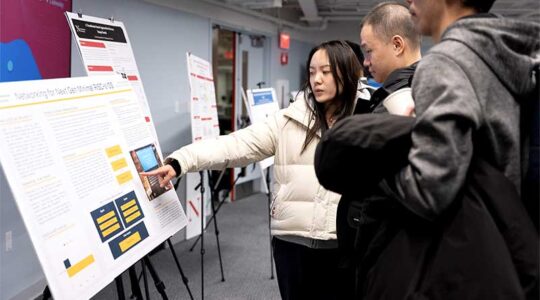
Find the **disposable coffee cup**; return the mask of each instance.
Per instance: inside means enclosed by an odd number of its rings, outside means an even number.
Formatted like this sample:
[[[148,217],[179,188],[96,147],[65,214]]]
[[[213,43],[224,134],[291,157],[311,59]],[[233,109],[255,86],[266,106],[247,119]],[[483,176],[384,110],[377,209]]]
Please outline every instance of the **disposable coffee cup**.
[[[413,116],[415,116],[414,111],[414,102],[412,97],[411,88],[404,88],[396,91],[391,94],[383,101],[383,105],[388,111],[391,114],[407,116],[411,116],[411,111]]]

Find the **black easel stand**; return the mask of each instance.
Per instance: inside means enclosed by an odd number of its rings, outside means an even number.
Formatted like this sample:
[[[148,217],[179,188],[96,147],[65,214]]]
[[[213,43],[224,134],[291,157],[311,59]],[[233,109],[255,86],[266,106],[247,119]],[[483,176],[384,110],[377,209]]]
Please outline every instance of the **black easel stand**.
[[[267,187],[268,207],[268,227],[269,231],[270,251],[270,257],[271,275],[270,279],[274,279],[273,257],[272,237],[271,232],[271,210],[270,206],[272,202],[272,196],[270,188],[270,166],[269,166],[266,171],[266,183]]]
[[[168,297],[165,291],[165,286],[164,284],[159,277],[156,271],[149,258],[149,255],[145,255],[142,260],[144,264],[143,266],[143,277],[145,274],[144,269],[144,265],[147,267],[154,282],[156,288],[160,295],[161,295],[163,300],[168,300]],[[146,291],[147,296],[147,300],[149,300],[148,296],[148,288]]]
[[[124,288],[122,278],[120,274],[119,276],[115,278],[115,282],[118,293],[117,292],[118,298],[120,300],[125,300]]]
[[[139,285],[136,272],[135,265],[134,265],[130,267],[129,267],[128,271],[132,293],[133,294],[129,297],[132,299],[139,300],[143,300],[142,292]],[[146,277],[144,279],[145,289],[148,290]]]
[[[195,190],[200,189],[201,216],[200,221],[201,231],[200,238],[201,242],[200,251],[201,273],[201,299],[204,300],[204,256],[205,252],[204,245],[204,215],[205,217],[204,210],[204,194],[205,190],[204,183],[204,173],[205,172],[201,171],[199,172],[200,176],[200,183],[195,188]]]
[[[216,184],[214,184],[213,179],[209,170],[207,172],[211,195],[211,204],[212,214],[214,218],[214,225],[217,247],[221,273],[222,278],[221,281],[223,282],[225,281],[223,267],[220,245],[219,232],[216,215],[215,201],[218,201],[217,188],[225,172],[223,170],[218,179]]]
[[[48,300],[52,298],[52,296],[49,288],[47,284],[42,294],[42,300]]]
[[[226,195],[222,200],[218,200],[219,204],[215,210],[212,206],[213,212],[213,213],[211,217],[208,221],[206,225],[207,228],[210,224],[215,219],[217,214],[225,201],[227,197]],[[240,173],[231,185],[229,189],[228,188],[224,194],[228,195],[231,190],[239,179],[240,178],[246,176],[244,175],[246,174]],[[199,236],[195,241],[189,250],[191,253],[199,241],[201,237]],[[213,189],[215,190],[219,184],[222,177],[224,173],[224,170],[220,175],[220,176],[216,184],[215,184]],[[217,200],[217,195],[216,198]]]
[[[188,279],[185,275],[182,269],[175,251],[174,246],[172,243],[170,237],[167,241],[169,248],[174,259],[177,267],[179,271],[183,282],[189,294],[191,300],[193,300],[194,299],[191,291],[188,284],[189,280]],[[181,182],[182,177],[180,177],[176,182],[174,185],[174,189],[177,190],[180,182]]]
[[[151,299],[150,298],[149,291],[148,282],[145,265],[143,261],[140,261],[141,263],[142,274],[144,286],[145,292],[145,296],[147,300]]]
[[[181,275],[182,280],[189,294],[191,300],[193,300],[194,299],[191,291],[188,284],[188,279],[185,275],[181,267],[175,251],[172,243],[170,239],[170,238],[166,240],[168,244],[176,264],[179,271]]]

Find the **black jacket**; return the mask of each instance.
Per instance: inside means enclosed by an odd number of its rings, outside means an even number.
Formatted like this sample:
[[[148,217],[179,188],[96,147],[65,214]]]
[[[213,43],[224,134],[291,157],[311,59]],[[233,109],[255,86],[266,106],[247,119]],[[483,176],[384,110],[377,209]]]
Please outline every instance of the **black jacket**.
[[[355,284],[351,286],[350,293],[354,294],[355,285],[357,289],[360,282],[355,274],[359,261],[380,223],[378,216],[383,212],[393,209],[394,202],[386,201],[388,197],[377,187],[366,189],[357,189],[360,182],[364,187],[366,182],[376,177],[374,176],[360,179],[354,176],[334,182],[342,187],[336,188],[343,195],[338,206],[336,218],[336,228],[339,248],[341,256],[341,267],[349,272],[351,277],[355,277]],[[407,67],[395,70],[390,74],[381,87],[372,94],[370,101],[357,101],[354,114],[363,114],[368,113],[387,114],[388,112],[382,103],[391,94],[400,89],[410,87],[412,82],[414,72],[418,63],[415,63]],[[349,153],[334,152],[335,157],[353,155],[354,157],[355,152]],[[344,159],[337,163],[345,163],[343,167],[347,168],[348,159]],[[386,164],[392,164],[394,160],[386,158]],[[379,151],[370,155],[380,155],[384,152]],[[331,173],[323,173],[328,176],[335,176]],[[362,232],[360,235],[360,224],[362,224]],[[360,197],[364,201],[358,201]]]
[[[389,209],[380,211],[374,218],[378,223],[359,260],[359,274],[363,299],[538,299],[538,235],[523,206],[514,185],[504,175],[482,159],[479,152],[474,158],[464,188],[448,210],[435,221],[429,221],[412,213],[394,200]],[[336,192],[348,193],[352,182],[357,190],[363,191],[375,188],[384,177],[393,173],[406,162],[410,144],[410,131],[414,122],[412,118],[374,114],[354,116],[343,120],[330,129],[318,145],[315,158],[315,169],[320,182],[325,187]],[[366,226],[360,224],[360,235]]]

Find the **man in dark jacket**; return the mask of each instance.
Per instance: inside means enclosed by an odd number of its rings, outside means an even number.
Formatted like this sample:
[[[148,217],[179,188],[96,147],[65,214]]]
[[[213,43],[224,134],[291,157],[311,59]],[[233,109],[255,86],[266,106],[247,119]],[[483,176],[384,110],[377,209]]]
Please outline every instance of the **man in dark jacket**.
[[[360,35],[362,49],[365,54],[363,63],[377,82],[381,82],[382,86],[373,93],[370,101],[358,100],[355,110],[355,114],[366,113],[388,113],[389,111],[384,104],[386,100],[392,99],[403,104],[396,106],[402,109],[389,113],[408,115],[414,110],[414,103],[411,95],[410,88],[415,68],[421,58],[420,49],[420,35],[416,30],[410,14],[406,7],[395,2],[386,2],[378,5],[364,18]],[[356,277],[356,287],[360,288],[362,275],[354,274],[361,258],[373,234],[379,223],[376,210],[388,210],[386,197],[380,190],[370,190],[356,191],[356,185],[350,185],[352,192],[339,191],[343,196],[338,206],[337,219],[337,233],[339,246],[343,259],[343,267],[349,269],[351,279]],[[363,234],[359,236],[358,231],[361,224],[363,229]],[[365,201],[359,202],[360,197]]]
[[[418,65],[413,82],[412,89],[417,117],[412,132],[412,146],[408,156],[408,163],[393,177],[383,182],[388,194],[393,195],[412,212],[427,221],[438,222],[460,197],[475,162],[482,159],[505,175],[526,204],[539,203],[538,195],[528,200],[523,197],[527,192],[522,184],[529,167],[529,136],[530,106],[538,105],[537,73],[540,63],[540,24],[500,18],[487,13],[495,0],[408,0],[413,20],[422,34],[431,36],[436,44]],[[537,297],[538,283],[523,281],[527,297]],[[538,213],[538,206],[529,213]]]
[[[369,108],[356,113],[369,112],[379,113],[388,111],[381,102],[398,90],[410,87],[415,68],[421,57],[420,46],[421,36],[416,30],[412,21],[411,16],[406,7],[395,2],[385,2],[376,6],[363,20],[360,36],[362,50],[365,54],[363,63],[375,80],[382,83],[382,87],[377,90],[371,98]],[[407,96],[400,98],[409,102],[403,106],[409,110],[401,112],[401,114],[411,113],[414,108],[410,92],[406,92]]]

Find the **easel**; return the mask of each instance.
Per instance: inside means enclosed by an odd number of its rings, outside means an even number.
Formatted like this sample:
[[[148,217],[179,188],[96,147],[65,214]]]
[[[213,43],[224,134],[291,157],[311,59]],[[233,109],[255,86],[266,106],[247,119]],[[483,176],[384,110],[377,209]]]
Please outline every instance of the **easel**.
[[[206,226],[207,228],[214,219],[216,219],[218,213],[223,204],[227,198],[227,196],[226,196],[221,200],[217,199],[219,198],[216,192],[220,182],[224,174],[224,171],[221,171],[220,175],[218,179],[212,188],[214,194],[212,200],[214,200],[219,203],[216,209],[214,203],[212,203],[212,207],[213,213],[210,219],[207,221]],[[234,187],[236,183],[241,177],[246,176],[244,175],[246,174],[240,173],[231,185],[231,186],[228,190],[227,189],[225,194],[228,195],[233,187]],[[194,248],[199,241],[201,237],[199,236],[195,241],[189,251],[193,251]],[[216,226],[216,234],[219,235],[219,231],[217,228],[217,223]],[[224,279],[221,280],[224,281]]]
[[[261,177],[265,177],[266,181],[267,194],[268,202],[268,222],[269,236],[270,258],[271,275],[270,280],[274,279],[273,258],[272,238],[271,231],[271,210],[270,206],[272,202],[272,197],[270,187],[270,164],[266,168],[267,171],[265,175],[264,171],[263,166],[259,161],[259,166],[261,169]],[[252,107],[249,104],[248,97],[245,90],[242,87],[241,92],[242,98],[250,116],[253,123],[253,113],[250,108]],[[260,90],[265,83],[262,81],[256,84]]]
[[[201,299],[204,299],[204,257],[205,253],[204,242],[204,216],[205,218],[204,209],[205,204],[204,201],[204,195],[205,191],[204,182],[204,172],[200,170],[200,183],[195,188],[195,190],[199,189],[200,193],[201,212],[200,225],[201,229],[200,238],[201,242],[200,251],[201,276]],[[221,263],[221,256],[219,252],[220,261]]]

